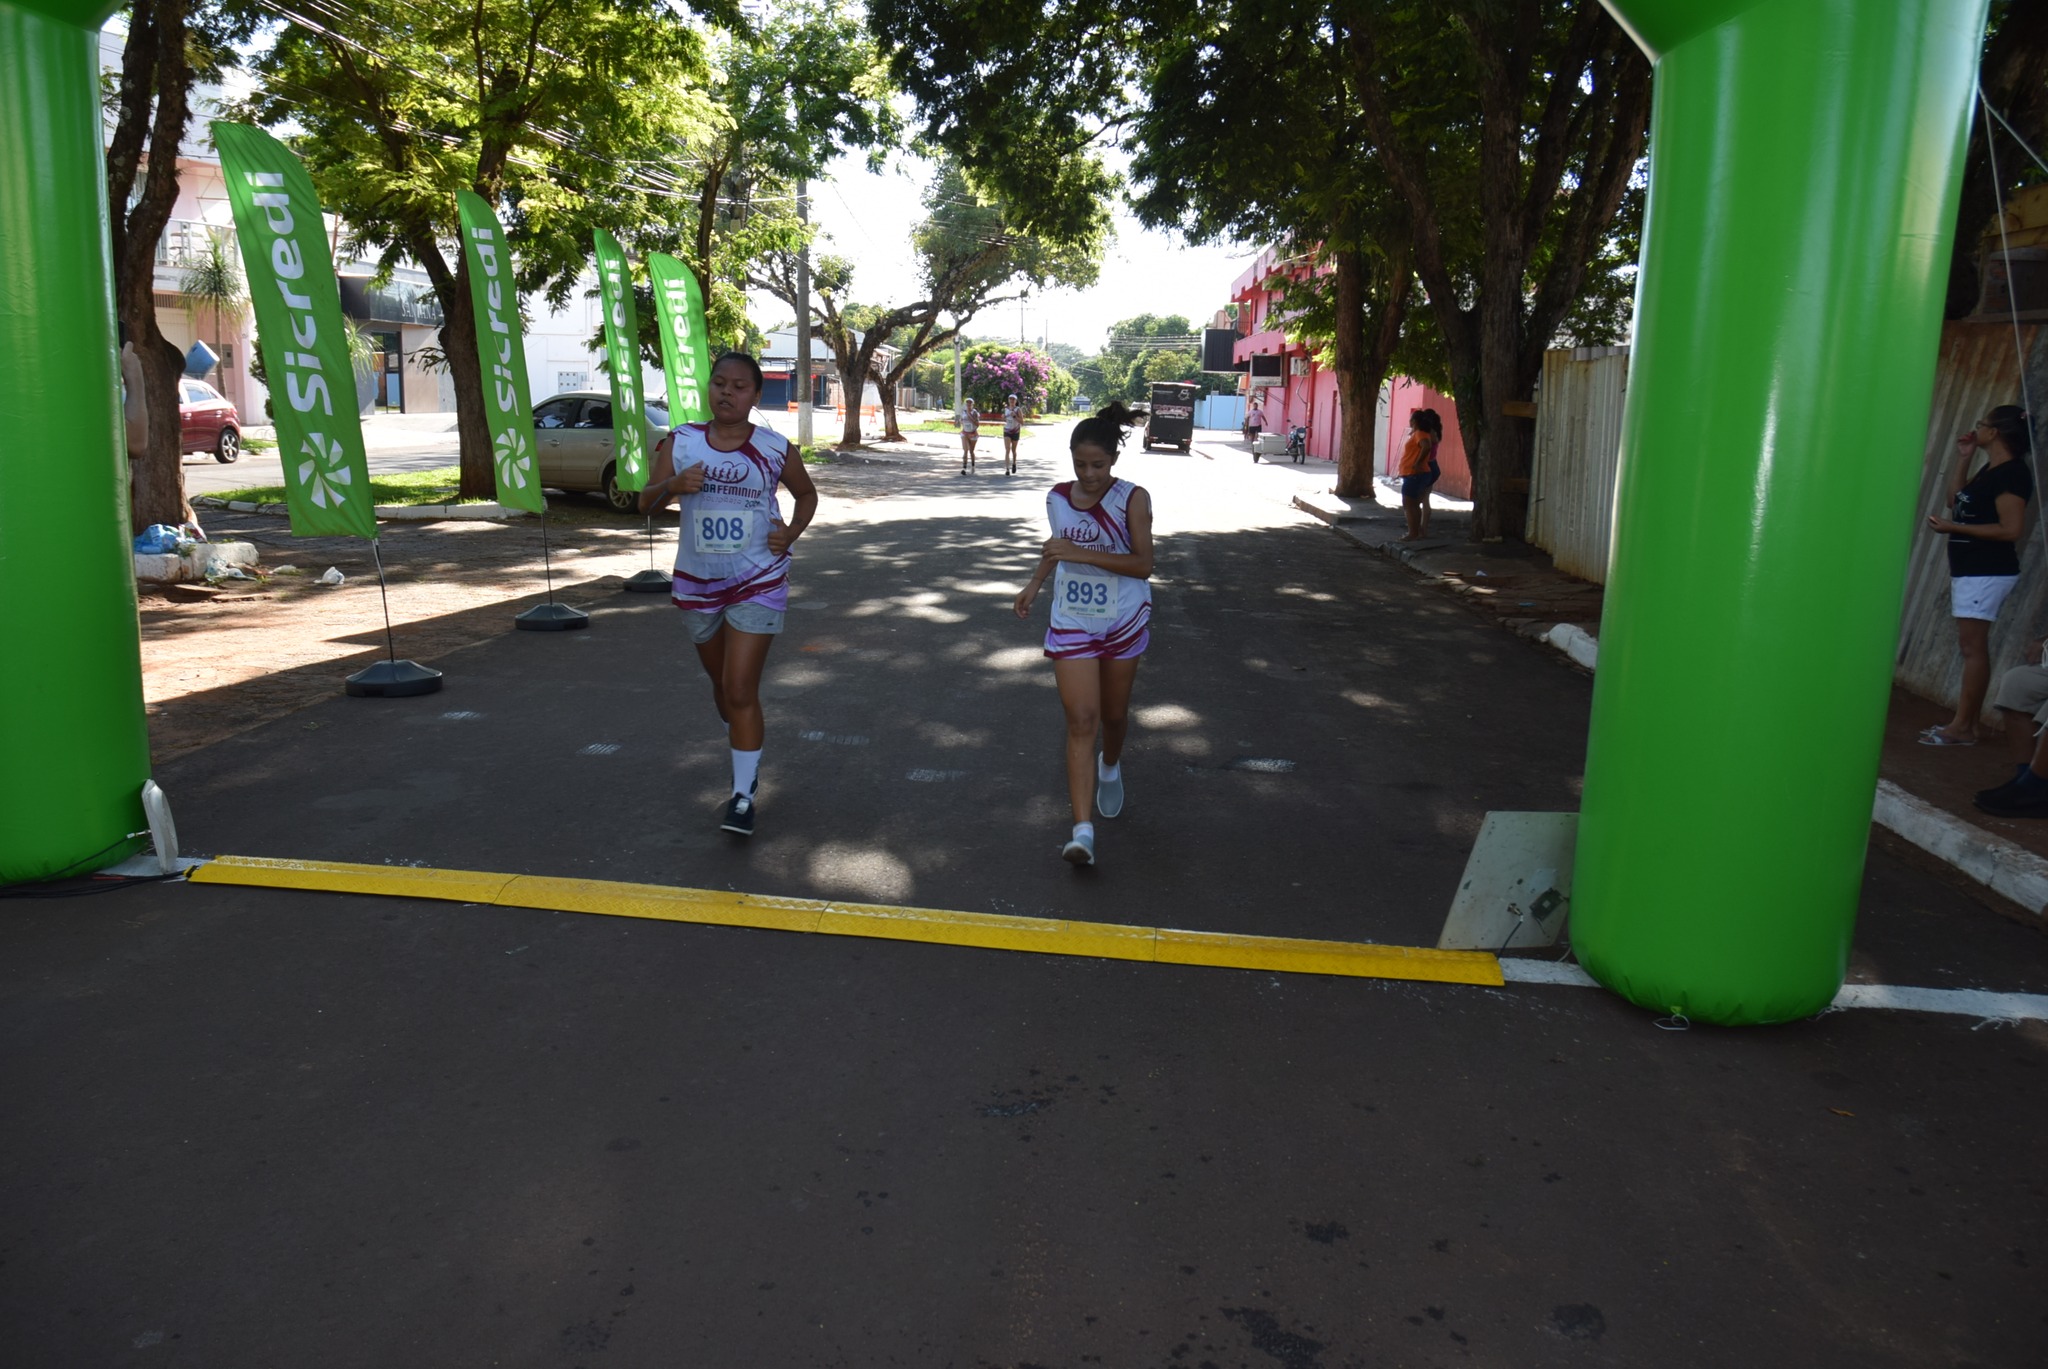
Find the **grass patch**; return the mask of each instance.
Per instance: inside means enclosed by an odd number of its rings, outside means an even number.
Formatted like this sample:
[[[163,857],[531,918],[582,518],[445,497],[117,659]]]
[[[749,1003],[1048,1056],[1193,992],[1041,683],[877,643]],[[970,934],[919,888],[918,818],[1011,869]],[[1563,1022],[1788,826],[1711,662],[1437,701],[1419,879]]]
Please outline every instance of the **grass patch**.
[[[243,449],[251,451],[266,451],[276,449],[277,445],[276,441],[268,438],[244,436],[241,443]]]
[[[485,500],[456,498],[460,474],[458,465],[419,471],[390,473],[371,476],[369,484],[373,503],[379,505],[401,505],[410,506],[489,502]],[[215,496],[225,501],[243,501],[259,503],[284,503],[287,496],[283,485],[265,485],[220,492]]]

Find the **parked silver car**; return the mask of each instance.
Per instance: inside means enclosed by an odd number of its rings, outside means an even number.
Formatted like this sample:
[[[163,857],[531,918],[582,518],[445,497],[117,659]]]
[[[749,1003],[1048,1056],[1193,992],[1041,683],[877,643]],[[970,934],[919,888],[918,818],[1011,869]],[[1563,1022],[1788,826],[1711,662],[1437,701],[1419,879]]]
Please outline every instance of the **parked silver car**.
[[[613,448],[613,403],[609,391],[573,391],[553,396],[536,405],[534,412],[540,479],[543,486],[569,491],[601,492],[616,511],[631,513],[637,508],[637,494],[618,488]],[[665,403],[650,398],[644,405],[645,445],[651,461],[656,446],[670,431]]]

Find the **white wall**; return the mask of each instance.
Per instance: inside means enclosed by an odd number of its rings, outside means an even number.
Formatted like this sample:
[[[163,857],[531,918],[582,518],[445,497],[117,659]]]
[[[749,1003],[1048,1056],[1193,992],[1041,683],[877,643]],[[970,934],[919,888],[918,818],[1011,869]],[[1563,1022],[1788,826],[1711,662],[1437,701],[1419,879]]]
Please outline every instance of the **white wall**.
[[[536,405],[561,391],[574,389],[605,390],[609,384],[609,374],[600,368],[601,352],[585,345],[596,335],[602,320],[595,272],[586,272],[572,289],[569,300],[558,310],[550,308],[544,296],[530,295],[522,298],[526,316],[525,349],[532,400]],[[666,402],[666,387],[662,372],[642,366],[642,383],[644,396]]]

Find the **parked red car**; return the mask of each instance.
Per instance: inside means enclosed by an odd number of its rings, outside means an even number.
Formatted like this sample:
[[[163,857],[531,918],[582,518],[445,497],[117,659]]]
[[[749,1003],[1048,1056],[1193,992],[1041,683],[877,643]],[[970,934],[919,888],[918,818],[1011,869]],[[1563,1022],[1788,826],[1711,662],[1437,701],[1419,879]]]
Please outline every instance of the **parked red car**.
[[[186,377],[179,380],[180,393],[181,453],[211,452],[219,463],[233,463],[241,451],[240,422],[237,408],[208,383]]]

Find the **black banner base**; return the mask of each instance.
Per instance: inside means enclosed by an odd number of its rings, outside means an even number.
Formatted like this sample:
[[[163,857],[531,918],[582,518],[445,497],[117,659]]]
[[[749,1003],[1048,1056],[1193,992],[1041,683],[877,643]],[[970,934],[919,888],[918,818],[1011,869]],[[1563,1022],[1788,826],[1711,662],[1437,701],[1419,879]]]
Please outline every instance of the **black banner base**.
[[[357,697],[404,697],[428,694],[439,691],[443,682],[442,672],[407,660],[384,660],[372,665],[346,679],[346,695]]]
[[[672,589],[673,579],[670,574],[651,567],[635,574],[623,581],[623,588],[628,591],[639,592],[664,592]]]
[[[549,602],[526,610],[515,617],[515,628],[533,631],[563,631],[587,628],[590,620],[587,613],[561,603]]]

